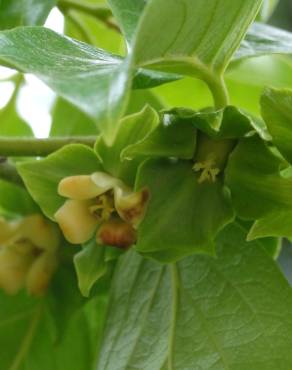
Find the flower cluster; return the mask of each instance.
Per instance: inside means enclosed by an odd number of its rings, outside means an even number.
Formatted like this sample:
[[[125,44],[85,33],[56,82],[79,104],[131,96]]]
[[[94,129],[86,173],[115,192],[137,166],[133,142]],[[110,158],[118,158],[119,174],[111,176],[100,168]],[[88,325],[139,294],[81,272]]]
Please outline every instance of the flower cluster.
[[[47,288],[58,263],[58,249],[60,242],[60,235],[56,227],[42,216],[38,214],[34,214],[18,220],[10,221],[0,218],[0,287],[8,294],[15,294],[25,286],[29,294],[37,296],[44,294]]]
[[[93,236],[95,232],[97,244],[116,246],[122,248],[126,248],[132,245],[136,242],[136,229],[144,216],[149,197],[149,191],[145,188],[135,193],[121,181],[104,172],[96,172],[90,175],[85,175],[66,177],[59,183],[58,192],[61,196],[68,198],[54,216],[59,225],[66,239],[73,244],[82,244],[88,241]]]

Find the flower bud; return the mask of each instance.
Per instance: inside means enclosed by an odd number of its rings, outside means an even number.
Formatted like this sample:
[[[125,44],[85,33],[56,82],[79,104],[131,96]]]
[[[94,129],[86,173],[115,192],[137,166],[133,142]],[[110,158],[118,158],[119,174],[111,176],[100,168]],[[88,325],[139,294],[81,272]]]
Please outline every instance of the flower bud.
[[[30,268],[27,275],[26,280],[26,286],[28,293],[34,296],[42,296],[47,290],[48,286],[55,271],[57,267],[58,263],[57,255],[54,253],[46,252],[37,257],[37,258],[33,263]]]
[[[0,245],[2,245],[6,244],[11,241],[14,237],[19,225],[19,222],[9,222],[2,218],[0,218]]]
[[[32,242],[37,248],[42,249],[49,251],[53,251],[57,249],[59,245],[60,241],[60,235],[58,230],[54,224],[45,219],[42,215],[34,214],[35,215],[28,216],[24,218],[19,228],[19,232],[22,238],[26,238]]]
[[[118,247],[121,248],[127,248],[134,244],[135,244],[137,238],[136,234],[136,230],[129,224],[123,221],[117,219],[115,220],[111,220],[102,224],[98,231],[97,236],[97,243],[100,244]]]
[[[18,244],[7,247],[3,247],[0,251],[0,287],[3,288],[6,293],[11,295],[15,294],[24,286],[25,280],[26,275],[33,261],[34,257],[30,250],[27,250],[25,245]]]

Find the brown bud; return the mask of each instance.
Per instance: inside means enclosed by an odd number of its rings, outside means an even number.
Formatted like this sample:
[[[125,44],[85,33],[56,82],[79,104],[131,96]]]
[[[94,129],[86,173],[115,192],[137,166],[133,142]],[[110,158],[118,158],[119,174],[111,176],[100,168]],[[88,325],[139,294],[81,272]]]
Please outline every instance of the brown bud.
[[[120,248],[127,248],[134,244],[135,244],[137,238],[135,229],[129,224],[123,221],[119,220],[112,220],[102,224],[98,231],[97,236],[97,243],[107,245],[114,246]]]

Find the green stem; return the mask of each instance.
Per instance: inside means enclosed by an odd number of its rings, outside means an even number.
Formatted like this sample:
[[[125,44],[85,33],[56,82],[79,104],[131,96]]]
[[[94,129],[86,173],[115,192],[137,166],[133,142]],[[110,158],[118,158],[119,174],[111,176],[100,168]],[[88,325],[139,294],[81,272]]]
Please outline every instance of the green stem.
[[[11,182],[15,184],[23,186],[24,185],[22,180],[17,171],[14,165],[9,162],[6,158],[0,158],[0,178],[9,182]]]
[[[96,140],[96,136],[87,136],[65,137],[58,137],[42,139],[31,138],[15,137],[0,137],[0,156],[8,157],[27,156],[46,156],[51,153],[59,149],[68,144],[77,143],[92,147],[94,146]]]
[[[112,19],[112,14],[111,10],[107,7],[99,4],[99,5],[77,0],[59,0],[58,5],[59,9],[65,14],[71,10],[76,10],[87,14],[96,18],[106,24],[110,28],[114,29],[120,33],[120,30],[116,23]]]
[[[228,93],[223,77],[221,77],[217,79],[210,79],[207,83],[213,97],[214,103],[215,108],[219,110],[225,107],[229,104],[229,97]]]
[[[175,263],[170,266],[172,283],[172,313],[170,333],[168,350],[168,354],[167,369],[169,370],[174,370],[175,340],[177,320],[177,313],[179,301],[179,274],[177,264],[176,265]]]

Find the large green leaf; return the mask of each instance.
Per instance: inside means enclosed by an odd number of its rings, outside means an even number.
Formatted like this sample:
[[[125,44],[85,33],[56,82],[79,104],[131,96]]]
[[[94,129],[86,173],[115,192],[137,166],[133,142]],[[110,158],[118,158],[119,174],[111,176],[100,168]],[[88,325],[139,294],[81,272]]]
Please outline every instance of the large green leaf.
[[[147,3],[141,19],[135,39],[133,55],[134,63],[140,66],[150,65],[160,69],[184,74],[197,75],[210,83],[214,76],[220,74],[226,67],[233,54],[239,45],[261,4],[261,0],[211,0],[207,2],[203,0],[187,0],[183,1],[169,0],[155,0]]]
[[[45,21],[50,11],[56,3],[56,0],[2,0],[0,3],[0,29],[4,29],[13,28],[17,26],[23,26],[42,25]]]
[[[291,289],[279,271],[277,265],[266,253],[258,242],[246,243],[246,232],[237,225],[227,226],[218,239],[218,258],[214,259],[206,256],[196,256],[185,259],[176,265],[164,266],[145,260],[132,251],[120,259],[113,280],[104,336],[99,357],[97,370],[117,370],[140,369],[149,370],[172,369],[244,370],[251,369],[262,370],[289,369],[292,365],[292,355],[290,349],[292,342],[292,323],[291,319],[292,299]]]
[[[241,60],[246,58],[257,57],[262,55],[277,54],[292,54],[292,33],[264,24],[258,23],[254,23],[250,28],[245,38],[242,42],[239,49],[234,56],[233,61]]]
[[[109,142],[114,135],[115,121],[124,110],[127,98],[127,90],[129,82],[127,63],[122,63],[117,57],[83,43],[72,40],[45,28],[26,27],[8,31],[3,31],[0,35],[0,60],[22,71],[35,74],[60,95],[79,107],[96,120],[97,124],[105,133]]]
[[[292,207],[292,177],[283,177],[280,172],[281,167],[286,164],[276,155],[275,155],[265,143],[257,137],[252,137],[241,141],[231,155],[225,173],[225,182],[231,191],[232,201],[238,215],[243,218],[252,219],[257,219],[265,217],[274,212],[286,211]]]
[[[9,31],[1,31],[0,36],[0,60],[5,64],[24,72],[34,74],[60,95],[78,107],[92,117],[103,132],[109,143],[115,135],[116,122],[126,108],[128,93],[131,82],[131,75],[129,63],[116,56],[97,48],[60,35],[48,29],[37,27],[24,27]],[[143,88],[164,82],[163,76],[156,73],[140,70],[137,75],[136,84],[134,80],[134,86]]]
[[[163,262],[170,262],[195,253],[214,253],[213,241],[219,230],[233,219],[233,211],[230,203],[229,194],[223,186],[220,176],[214,183],[207,181],[201,184],[198,181],[198,175],[193,171],[191,161],[173,161],[158,159],[156,160],[149,160],[143,164],[138,173],[136,185],[137,189],[147,186],[150,191],[150,202],[144,219],[138,229],[138,239],[136,250],[144,255]]]
[[[57,190],[59,182],[64,178],[68,176],[81,175],[88,175],[94,172],[101,170],[101,166],[99,161],[93,150],[85,146],[78,144],[73,144],[64,147],[58,151],[41,160],[31,160],[24,162],[18,163],[17,168],[28,190],[34,199],[48,218],[54,219],[54,215],[64,202],[65,198],[59,196]]]
[[[274,144],[285,158],[292,164],[292,94],[292,90],[281,90],[266,88],[261,98],[261,107],[262,115],[266,123]]]

